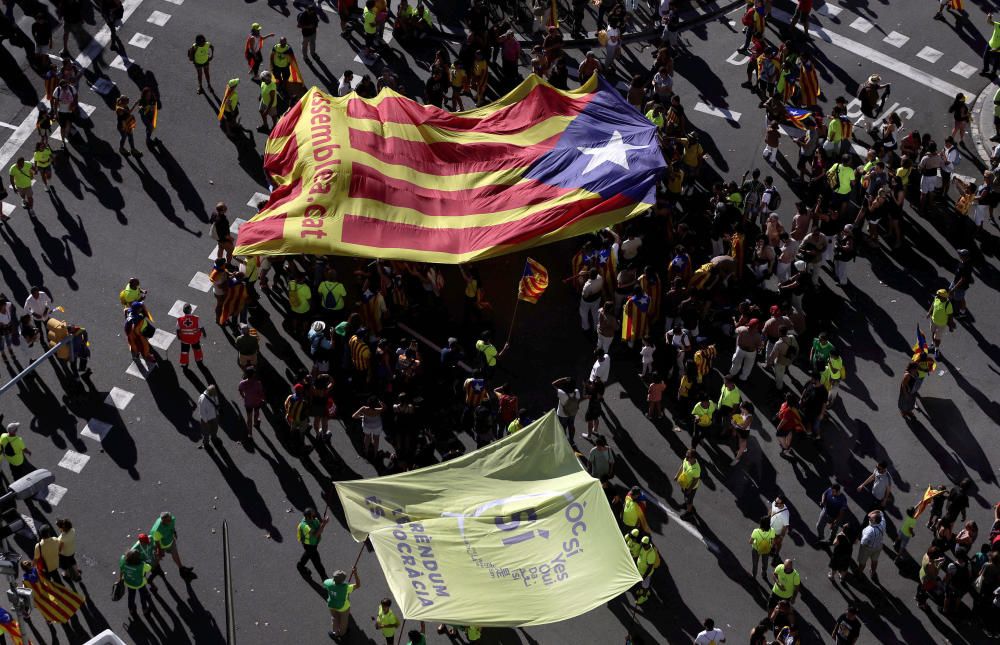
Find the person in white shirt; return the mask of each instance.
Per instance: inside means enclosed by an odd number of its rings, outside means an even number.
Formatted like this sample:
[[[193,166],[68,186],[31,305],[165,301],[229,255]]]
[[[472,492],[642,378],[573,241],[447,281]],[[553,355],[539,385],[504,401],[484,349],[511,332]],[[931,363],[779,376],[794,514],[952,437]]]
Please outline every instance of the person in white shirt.
[[[643,340],[643,346],[640,351],[641,363],[641,367],[640,378],[653,373],[655,347],[653,339],[647,336]]]
[[[217,435],[218,427],[218,413],[219,399],[216,385],[209,385],[198,399],[198,411],[202,437],[201,449],[210,449],[209,439],[211,439],[214,444],[219,442]]]
[[[703,622],[704,630],[698,633],[694,641],[694,645],[719,645],[726,642],[725,636],[722,630],[715,627],[714,619],[708,618]]]
[[[37,286],[33,286],[28,297],[25,302],[24,308],[31,316],[32,320],[39,331],[43,347],[47,346],[45,341],[48,337],[48,333],[47,322],[50,316],[52,301],[50,296],[47,291]]]
[[[773,566],[776,566],[783,561],[780,555],[780,550],[784,537],[787,533],[790,522],[790,512],[782,496],[777,496],[773,502],[770,509],[770,528],[775,532],[775,538],[771,553]]]
[[[78,91],[64,78],[53,92],[51,102],[51,111],[55,113],[60,127],[60,134],[65,149],[67,139],[73,134],[73,121],[78,105]]]
[[[589,331],[598,325],[602,293],[604,285],[604,280],[596,268],[591,268],[588,277],[582,288],[579,309],[581,324],[584,331]]]
[[[574,443],[575,433],[575,419],[582,396],[580,390],[576,388],[573,378],[565,377],[551,383],[556,389],[558,402],[556,413],[559,422],[565,431],[570,442]]]
[[[863,572],[867,560],[870,564],[870,576],[873,581],[878,582],[877,569],[878,559],[882,550],[886,529],[885,519],[881,511],[875,510],[867,514],[868,525],[862,530],[857,559],[859,571]]]
[[[590,382],[600,381],[607,385],[610,372],[611,364],[610,356],[602,350],[598,348],[594,352],[595,361],[592,367],[589,378]]]
[[[353,78],[353,72],[350,70],[346,70],[338,87],[338,96],[342,97],[354,91],[352,84]]]
[[[18,321],[14,305],[10,302],[5,294],[0,294],[0,354],[9,354],[10,359],[14,359],[14,347],[19,345],[18,338]]]

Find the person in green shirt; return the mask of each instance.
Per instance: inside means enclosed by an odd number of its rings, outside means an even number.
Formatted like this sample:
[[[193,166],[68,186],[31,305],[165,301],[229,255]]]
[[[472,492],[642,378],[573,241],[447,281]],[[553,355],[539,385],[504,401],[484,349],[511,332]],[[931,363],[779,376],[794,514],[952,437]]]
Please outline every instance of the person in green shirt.
[[[163,559],[168,552],[177,566],[182,578],[188,583],[196,577],[192,568],[183,565],[177,547],[177,534],[175,517],[169,511],[164,511],[155,521],[149,532],[152,540],[157,562]]]
[[[347,574],[341,570],[335,571],[332,579],[325,579],[323,584],[327,592],[327,605],[331,615],[331,631],[327,634],[333,639],[338,640],[346,634],[349,627],[350,605],[350,594],[361,587],[361,581],[356,568],[352,569],[351,579],[357,580],[354,584],[349,584]]]
[[[262,120],[262,125],[259,130],[263,132],[268,132],[277,125],[277,84],[274,80],[271,72],[266,70],[260,74],[260,99],[259,110]],[[270,116],[273,124],[269,130],[268,125],[268,117]]]
[[[426,645],[426,639],[424,633],[421,631],[415,630],[411,630],[407,633],[408,641],[407,645]]]
[[[773,609],[778,602],[782,600],[787,600],[793,604],[799,592],[801,584],[801,580],[799,572],[794,567],[793,559],[786,559],[783,563],[778,565],[774,570],[775,581],[773,585],[768,603],[769,609]]]
[[[717,405],[709,399],[707,392],[703,391],[699,401],[693,408],[691,412],[692,418],[692,447],[696,447],[700,441],[708,432],[712,426],[715,414],[717,410]]]
[[[133,549],[121,556],[119,563],[119,581],[122,581],[127,589],[127,601],[130,614],[137,615],[135,599],[137,591],[143,607],[143,613],[148,615],[153,609],[152,599],[147,584],[146,574],[150,572],[152,568],[148,562],[144,561],[142,555],[138,550]]]
[[[375,9],[375,0],[367,0],[363,12],[363,34],[365,46],[365,50],[363,54],[364,58],[373,58],[375,54],[375,39],[377,31],[377,15]]]
[[[13,165],[9,168],[9,182],[12,188],[22,199],[22,207],[26,208],[29,212],[33,210],[33,203],[32,182],[35,172],[34,168],[25,161],[24,157],[18,157]],[[3,220],[9,219],[5,214]]]
[[[904,553],[908,543],[915,535],[916,520],[915,515],[916,511],[915,507],[908,507],[905,511],[905,516],[900,526],[899,533],[897,538],[894,543],[894,548],[897,552],[895,560],[897,563],[902,561]]]
[[[488,378],[492,376],[496,368],[498,359],[507,348],[506,344],[503,350],[498,351],[492,341],[490,332],[484,332],[481,337],[476,343],[475,347],[480,356],[483,374]]]
[[[25,455],[30,455],[31,451],[26,448],[23,438],[17,434],[21,423],[13,422],[7,425],[5,434],[0,435],[0,452],[4,461],[9,462],[11,469],[11,475],[15,479],[27,473],[25,466]]]
[[[759,520],[759,526],[752,531],[749,541],[752,547],[751,551],[752,569],[752,576],[756,578],[757,572],[758,564],[763,557],[764,564],[761,568],[761,576],[766,582],[768,579],[766,563],[769,555],[771,554],[776,535],[774,530],[770,525],[770,516],[766,515]]]
[[[158,575],[163,575],[155,556],[155,549],[147,533],[140,533],[137,537],[137,541],[132,545],[131,549],[139,552],[142,557],[142,560],[150,565],[151,571],[147,579],[150,590],[155,591],[156,588],[152,581]]]
[[[809,358],[810,363],[814,372],[820,372],[820,363],[824,364],[828,363],[834,346],[828,339],[826,332],[820,332],[813,341]]]
[[[933,301],[925,317],[931,320],[931,350],[936,360],[940,358],[940,348],[942,341],[942,333],[946,328],[950,331],[954,330],[955,325],[953,317],[954,313],[953,305],[950,300],[950,292],[944,288],[937,290]]]
[[[49,192],[50,188],[49,182],[52,176],[52,171],[51,166],[53,153],[45,140],[37,141],[33,157],[32,165],[35,171],[42,180],[45,192]]]
[[[687,451],[685,458],[682,462],[674,478],[680,486],[683,494],[686,511],[682,516],[692,516],[695,512],[693,501],[696,491],[700,485],[701,467],[695,450],[691,449]]]
[[[997,75],[997,71],[1000,66],[1000,22],[994,20],[992,12],[987,14],[987,22],[992,26],[993,31],[983,56],[983,66],[982,75],[993,77]]]
[[[308,315],[311,310],[312,291],[306,281],[305,274],[288,281],[288,293],[289,305],[291,313],[291,322],[292,330],[301,334],[305,332],[308,321]]]
[[[208,41],[204,35],[200,34],[196,36],[195,41],[188,50],[188,58],[193,64],[196,70],[198,82],[198,89],[197,94],[204,94],[203,79],[213,93],[210,77],[210,63],[214,55],[214,46]]]
[[[395,635],[400,625],[398,620],[391,608],[392,602],[390,598],[383,598],[380,603],[378,610],[377,617],[374,617],[376,629],[380,630],[386,641],[386,645],[395,645]]]
[[[329,517],[318,518],[315,508],[309,507],[304,510],[303,517],[297,528],[297,538],[303,549],[303,553],[298,562],[297,567],[300,571],[306,572],[306,562],[311,561],[322,579],[327,579],[327,575],[318,552],[318,546],[325,528],[329,521]]]
[[[335,270],[331,268],[325,272],[324,279],[317,287],[319,298],[319,303],[322,310],[335,320],[339,320],[343,318],[346,297],[347,293],[345,285],[337,280],[337,274]]]
[[[717,404],[717,408],[720,418],[725,419],[729,419],[734,410],[738,408],[742,400],[742,393],[736,385],[735,380],[733,376],[725,375],[724,381]]]
[[[223,127],[227,136],[232,137],[234,133],[239,134],[243,132],[243,128],[239,122],[239,98],[237,88],[239,82],[239,78],[232,78],[227,83],[227,87],[222,100],[222,111],[221,116]]]

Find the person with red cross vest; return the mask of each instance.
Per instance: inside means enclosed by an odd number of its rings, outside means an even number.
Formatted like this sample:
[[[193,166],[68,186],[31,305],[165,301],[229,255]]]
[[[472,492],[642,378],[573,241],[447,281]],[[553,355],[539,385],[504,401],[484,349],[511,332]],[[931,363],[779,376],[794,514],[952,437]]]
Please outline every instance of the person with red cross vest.
[[[192,313],[192,306],[186,302],[183,307],[183,315],[177,319],[177,329],[176,334],[181,343],[180,356],[180,365],[187,370],[189,362],[189,350],[193,347],[195,361],[200,365],[203,360],[203,353],[200,343],[201,338],[205,333],[204,327],[200,325],[199,317]]]

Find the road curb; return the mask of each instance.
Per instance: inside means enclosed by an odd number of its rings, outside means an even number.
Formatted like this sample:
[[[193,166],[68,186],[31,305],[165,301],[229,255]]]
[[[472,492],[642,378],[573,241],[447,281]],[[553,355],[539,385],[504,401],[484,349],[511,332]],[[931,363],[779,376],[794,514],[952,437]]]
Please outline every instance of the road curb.
[[[978,153],[981,159],[987,166],[991,166],[991,152],[988,139],[985,134],[992,130],[993,115],[992,110],[987,110],[987,107],[992,107],[992,98],[1000,87],[997,83],[991,83],[982,90],[976,100],[971,113],[971,133]]]

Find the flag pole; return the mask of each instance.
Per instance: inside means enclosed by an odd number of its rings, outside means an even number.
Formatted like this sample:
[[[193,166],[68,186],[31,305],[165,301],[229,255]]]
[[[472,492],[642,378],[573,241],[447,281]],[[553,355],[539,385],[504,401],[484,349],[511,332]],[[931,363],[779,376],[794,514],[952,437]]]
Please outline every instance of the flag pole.
[[[516,320],[517,313],[521,299],[520,295],[520,288],[517,295],[508,333],[504,346],[504,347],[508,346],[511,338]]]
[[[356,568],[364,552],[366,542],[368,538],[367,537],[362,541],[360,547],[359,552],[353,565],[351,571],[348,581],[348,584],[355,576],[356,572]]]

